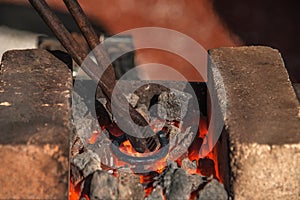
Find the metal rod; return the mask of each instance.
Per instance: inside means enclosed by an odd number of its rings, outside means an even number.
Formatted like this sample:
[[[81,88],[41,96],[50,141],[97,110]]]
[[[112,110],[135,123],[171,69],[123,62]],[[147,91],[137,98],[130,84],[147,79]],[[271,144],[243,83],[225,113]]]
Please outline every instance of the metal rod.
[[[86,55],[80,50],[80,46],[77,43],[77,42],[72,39],[72,35],[69,32],[56,16],[50,9],[47,3],[43,0],[28,0],[42,18],[44,21],[56,36],[58,39],[66,49],[78,65],[82,65],[81,64]]]
[[[67,8],[73,17],[79,28],[81,32],[85,38],[89,46],[97,61],[98,65],[104,73],[102,79],[108,79],[103,81],[108,84],[112,88],[114,88],[116,81],[114,68],[109,59],[109,57],[99,44],[101,44],[100,43],[99,39],[95,31],[87,17],[81,7],[77,0],[64,0],[64,2]],[[103,70],[106,69],[106,71]]]
[[[113,89],[115,85],[115,79],[112,64],[108,69],[109,76],[102,76],[101,69],[88,56],[88,52],[85,52],[77,42],[73,38],[70,32],[65,27],[58,18],[51,10],[45,0],[28,0],[42,18],[68,52],[75,61],[83,70],[88,75],[99,85],[106,97],[107,101],[107,109],[111,114],[111,97]],[[136,138],[128,135],[128,138],[138,152],[153,151],[158,146],[154,139],[155,135],[142,115],[138,112],[129,104],[129,111],[132,118],[135,123],[141,126],[147,126],[146,132],[142,133],[137,132],[141,137]],[[68,8],[73,16],[86,39],[91,49],[95,48],[99,44],[99,40],[94,30],[76,0],[64,0]],[[105,67],[105,61],[109,60],[105,52],[99,51],[94,51],[95,56],[97,59],[98,63],[102,68]],[[126,108],[120,108],[119,116],[125,116],[122,113],[126,112]],[[121,102],[126,98],[121,95],[118,100]],[[142,138],[148,135],[152,135],[154,137]],[[133,126],[129,121],[127,126]],[[118,104],[119,106],[124,104]]]
[[[96,33],[88,19],[77,0],[64,0],[64,3],[76,22],[79,28],[86,40],[90,48],[93,52],[96,58],[98,63],[102,69],[103,71],[105,63],[101,62],[104,60],[108,60],[108,56],[105,51],[102,50],[102,48],[96,48],[100,43],[99,39]],[[109,75],[112,76],[113,80],[115,80],[114,74],[114,69],[112,74]],[[113,69],[113,67],[110,63],[110,67]]]
[[[92,26],[87,17],[80,6],[80,4],[75,0],[63,0],[67,8],[75,20],[80,29],[80,30],[86,39],[91,49],[94,49],[100,42],[98,37]]]
[[[51,10],[47,3],[43,0],[29,0],[32,6],[36,9],[38,13],[42,18],[55,35],[57,38],[68,52],[75,61],[93,80],[98,82],[101,76],[100,70],[98,66],[88,57],[87,58],[88,53],[83,50],[80,46],[73,38],[71,34],[65,27],[58,18]],[[107,97],[110,102],[110,97],[113,89],[107,86],[111,84],[106,84],[100,79],[99,84],[104,93]],[[86,58],[84,65],[82,65],[85,58]]]

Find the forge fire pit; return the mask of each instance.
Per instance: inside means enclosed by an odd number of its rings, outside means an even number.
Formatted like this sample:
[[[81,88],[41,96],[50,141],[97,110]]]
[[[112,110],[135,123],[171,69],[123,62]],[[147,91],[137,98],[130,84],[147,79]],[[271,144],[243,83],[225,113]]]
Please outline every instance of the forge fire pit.
[[[71,181],[76,185],[83,180],[88,182],[73,192],[80,192],[86,198],[100,198],[155,199],[225,199],[229,198],[244,199],[276,199],[280,198],[299,199],[299,180],[294,175],[299,173],[299,104],[282,63],[282,59],[276,50],[266,47],[241,47],[239,48],[223,48],[210,51],[211,64],[209,68],[207,86],[213,88],[208,95],[205,84],[198,83],[193,85],[193,89],[197,94],[197,101],[202,103],[200,123],[198,128],[187,131],[191,127],[197,123],[191,119],[186,121],[191,122],[186,126],[183,116],[179,122],[173,119],[162,125],[168,144],[172,144],[172,137],[183,142],[184,147],[187,143],[188,148],[178,150],[182,153],[177,159],[172,159],[173,151],[168,151],[166,158],[164,153],[158,152],[161,157],[144,159],[142,155],[135,151],[129,143],[123,142],[107,147],[104,154],[99,153],[98,146],[89,143],[99,144],[109,136],[99,138],[108,133],[104,131],[86,135],[80,132],[73,148],[77,150],[73,154]],[[166,112],[171,115],[177,113],[175,108],[180,107],[182,114],[185,106],[191,112],[189,104],[196,104],[188,96],[192,96],[185,88],[185,84],[178,82],[169,82],[169,86],[161,87],[164,83],[157,85],[146,84],[129,96],[126,92],[126,85],[133,85],[137,82],[124,83],[124,93],[135,108],[145,116],[149,116],[159,127],[160,108],[152,110],[151,104],[157,104],[165,108]],[[222,116],[225,122],[223,131],[214,147],[206,156],[202,157],[200,149],[211,142],[206,136],[209,122],[212,118],[211,99],[217,99],[218,104],[216,112]],[[112,190],[102,190],[103,186],[95,186],[99,177],[108,176],[109,172],[113,178],[104,180],[115,183]],[[184,99],[185,105],[176,106],[176,101],[172,102],[171,92],[178,92],[177,98]],[[95,166],[100,160],[106,164],[103,168]],[[179,136],[187,138],[181,140],[175,137]],[[144,167],[151,166],[146,173]],[[174,90],[168,90],[172,85]],[[145,190],[141,193],[142,185]],[[193,135],[194,130],[198,136]],[[91,121],[96,117],[90,117]],[[278,191],[277,187],[283,188]],[[85,156],[81,155],[80,150]],[[289,170],[284,169],[288,166]],[[288,188],[285,179],[288,183]]]
[[[199,112],[191,109],[201,101],[206,103],[206,88],[204,83],[192,83],[193,88],[187,88],[188,83],[181,82],[161,81],[154,84],[149,81],[122,81],[123,92],[133,107],[137,110],[148,120],[158,136],[160,146],[152,152],[144,153],[137,152],[131,143],[122,132],[116,133],[118,129],[103,119],[104,112],[98,115],[99,125],[97,119],[84,103],[88,97],[84,96],[84,92],[75,93],[73,97],[75,126],[77,130],[71,152],[71,189],[71,197],[77,200],[78,196],[91,199],[145,199],[165,199],[187,199],[198,196],[208,199],[209,193],[215,193],[209,198],[227,199],[227,193],[219,181],[223,181],[219,174],[217,149],[212,150],[208,155],[201,157],[200,150],[203,143],[209,143],[206,138],[207,130],[207,116],[206,104],[202,104],[202,113],[199,121]],[[100,89],[97,93],[96,109],[105,105],[101,103],[104,99]],[[83,88],[87,83],[77,81],[75,88]],[[129,93],[126,88],[139,88],[133,93]],[[196,99],[192,99],[194,88],[197,93]]]
[[[300,199],[300,107],[279,52],[273,48],[260,46],[214,49],[201,52],[202,46],[187,36],[175,31],[157,27],[147,27],[125,31],[131,39],[115,48],[105,49],[104,34],[100,37],[94,30],[87,17],[76,0],[63,0],[83,36],[77,35],[78,42],[50,9],[45,0],[28,0],[58,39],[59,50],[66,50],[68,54],[58,51],[47,51],[38,49],[6,52],[1,63],[0,84],[0,199],[64,199],[79,200],[114,199],[162,200],[185,199],[193,200],[208,199]],[[134,50],[151,48],[166,51],[179,56],[187,61],[195,69],[184,69],[178,74],[183,75],[184,70],[201,74],[204,82],[159,81],[123,80],[123,73],[117,74],[115,69],[135,66],[133,62]],[[90,79],[81,79],[81,74],[71,70],[77,64]],[[109,62],[119,57],[123,49],[129,58],[119,62]],[[156,71],[165,77],[170,75],[160,68]],[[150,72],[157,63],[149,63]],[[131,35],[138,46],[133,47]],[[122,38],[117,36],[115,40]]]
[[[1,152],[3,160],[1,164],[0,198],[51,199],[61,199],[69,197],[73,199],[155,199],[225,199],[229,198],[242,199],[299,199],[299,169],[300,145],[299,104],[278,51],[267,47],[241,47],[210,50],[211,61],[214,65],[209,66],[207,86],[215,88],[207,94],[206,83],[192,83],[192,88],[196,95],[195,99],[186,88],[186,83],[178,82],[170,82],[152,85],[147,83],[126,97],[136,110],[149,119],[157,137],[159,146],[151,152],[142,153],[135,150],[133,146],[109,120],[111,116],[102,109],[105,104],[101,90],[98,90],[95,103],[84,100],[88,97],[78,91],[74,91],[72,105],[76,106],[77,113],[73,113],[74,131],[71,131],[71,109],[69,92],[72,88],[71,75],[67,65],[47,51],[39,50],[9,51],[3,57],[1,68],[0,99],[0,108]],[[199,151],[203,145],[211,143],[206,138],[209,123],[212,117],[210,99],[217,99],[219,111],[224,120],[225,126],[216,144],[208,154],[202,157]],[[188,107],[197,103],[201,106],[200,120],[192,120],[195,116]],[[177,105],[175,95],[183,100],[184,104]],[[139,83],[123,81],[125,86]],[[69,168],[67,165],[69,145],[70,144]],[[149,159],[148,163],[142,161],[146,154]],[[221,87],[225,87],[226,95],[222,94]],[[88,110],[92,107],[96,108],[94,113]],[[77,86],[87,85],[76,81]],[[15,167],[14,161],[22,165]],[[169,83],[173,88],[165,87]],[[190,116],[189,120],[184,120],[186,116]],[[177,151],[171,152],[178,147]]]

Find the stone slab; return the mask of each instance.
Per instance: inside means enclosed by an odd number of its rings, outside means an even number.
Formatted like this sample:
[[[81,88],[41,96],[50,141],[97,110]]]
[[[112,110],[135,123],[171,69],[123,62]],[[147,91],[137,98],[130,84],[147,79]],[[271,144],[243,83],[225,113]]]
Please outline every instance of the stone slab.
[[[257,46],[251,46],[249,47],[222,48],[214,49],[209,51],[210,58],[209,79],[217,89],[212,91],[212,96],[217,97],[225,124],[225,130],[229,136],[229,148],[231,175],[231,187],[233,195],[235,199],[300,199],[300,175],[300,125],[299,104],[285,68],[280,53],[276,50],[269,47]],[[224,88],[223,92],[220,88]]]
[[[0,152],[1,156],[0,175],[0,199],[22,198],[23,199],[66,199],[68,195],[68,171],[69,139],[72,131],[70,121],[71,123],[70,93],[72,86],[72,81],[71,72],[66,64],[47,51],[34,49],[32,50],[14,50],[4,53],[1,64],[0,83]]]

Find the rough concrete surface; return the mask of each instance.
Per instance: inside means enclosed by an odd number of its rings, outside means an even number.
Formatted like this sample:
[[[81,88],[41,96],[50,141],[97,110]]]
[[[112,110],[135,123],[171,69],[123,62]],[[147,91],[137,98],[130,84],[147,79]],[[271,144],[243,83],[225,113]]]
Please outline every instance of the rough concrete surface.
[[[225,130],[229,136],[230,165],[232,174],[231,181],[233,194],[235,199],[300,199],[299,167],[300,159],[300,125],[299,104],[280,55],[278,51],[269,47],[255,46],[250,47],[224,48],[209,50],[211,64],[209,70],[209,79],[217,88],[212,96],[217,97],[225,122]],[[225,91],[220,90],[220,86],[224,87]]]
[[[67,197],[68,193],[68,171],[69,139],[71,132],[71,128],[70,119],[71,115],[70,102],[70,92],[72,84],[71,73],[67,65],[45,50],[13,50],[5,53],[2,58],[0,77],[0,153],[1,157],[0,174],[0,199],[63,199]]]
[[[264,145],[255,143],[249,144],[241,143],[243,144],[236,144],[236,149],[234,151],[233,159],[231,164],[234,176],[236,182],[234,184],[235,199],[241,199],[245,200],[252,199],[283,199],[296,200],[300,199],[300,144],[272,145]]]
[[[0,169],[0,199],[62,199],[67,190],[67,180],[65,177],[65,173],[68,168],[67,164],[68,162],[67,158],[62,155],[59,149],[59,146],[47,145],[42,146],[32,145],[19,145],[15,146],[9,145],[0,145],[1,160]]]

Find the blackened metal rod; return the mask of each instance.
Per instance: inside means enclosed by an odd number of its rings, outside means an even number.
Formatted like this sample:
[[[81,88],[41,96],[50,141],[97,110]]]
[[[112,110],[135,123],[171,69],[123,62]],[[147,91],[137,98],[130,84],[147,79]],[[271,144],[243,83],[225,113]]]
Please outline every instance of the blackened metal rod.
[[[96,33],[88,19],[84,12],[77,1],[75,0],[63,0],[67,8],[75,20],[80,29],[80,30],[88,43],[91,49],[94,49],[100,42],[98,37]]]
[[[99,78],[101,77],[99,68],[88,56],[87,58],[88,52],[84,51],[80,45],[74,40],[71,34],[61,22],[58,18],[51,10],[45,0],[28,0],[31,4],[36,10],[61,43],[75,61],[93,80],[98,82]],[[100,79],[99,84],[104,93],[107,97],[110,102],[110,95],[111,97],[112,89]],[[82,63],[86,57],[85,63],[83,66]]]
[[[75,61],[93,80],[97,82],[105,95],[108,102],[107,109],[111,112],[110,106],[112,93],[115,83],[114,77],[102,76],[101,78],[102,73],[98,66],[87,56],[89,52],[85,52],[80,46],[73,38],[69,31],[65,27],[57,17],[51,10],[45,0],[28,0],[56,36]],[[148,138],[143,138],[141,137],[137,138],[128,136],[128,139],[132,141],[133,144],[139,152],[143,152],[147,150],[153,151],[157,146],[156,142],[152,137]],[[149,124],[140,113],[138,113],[129,103],[129,110],[132,118],[134,122],[141,126],[146,126]],[[148,127],[145,133],[139,133],[141,136],[154,135],[152,130]],[[91,47],[97,44],[92,40],[88,39],[89,43],[91,43]],[[122,112],[124,112],[124,108],[120,108],[120,116],[123,116]],[[132,126],[130,122],[128,122],[127,126]],[[103,53],[104,59],[107,59]],[[102,65],[102,62],[97,64]],[[95,36],[90,36],[93,38]],[[119,100],[122,101],[122,98]]]
[[[94,54],[96,59],[102,70],[105,68],[106,60],[108,60],[108,56],[104,50],[100,47],[97,47],[100,43],[99,39],[88,18],[85,14],[83,10],[77,0],[63,0],[67,8],[73,17],[77,24],[80,30],[84,36],[90,48]],[[107,68],[108,70],[103,74],[104,82],[109,84],[113,88],[115,85],[116,80],[115,79],[115,72],[111,63]],[[148,124],[144,117],[139,113],[129,104],[129,111],[134,122],[138,124],[143,126],[147,126]],[[147,143],[150,150],[154,150],[157,146],[156,142],[151,137],[147,139]],[[131,143],[136,143],[132,137],[127,137],[133,142]]]
[[[29,0],[32,6],[33,6],[44,21],[56,36],[58,39],[66,49],[74,60],[79,66],[81,64],[86,55],[84,55],[82,51],[81,53],[80,47],[77,43],[77,42],[72,39],[73,37],[52,11],[50,9],[47,3],[43,0]]]
[[[103,75],[103,79],[107,79],[108,80],[103,80],[112,88],[114,87],[116,82],[115,73],[114,69],[109,59],[109,57],[103,49],[99,46],[100,42],[98,37],[88,18],[81,7],[77,0],[64,0],[64,2],[67,8],[73,17],[79,28],[81,32],[85,38],[89,46],[97,61],[98,65],[104,73]],[[104,69],[108,69],[105,72]],[[107,64],[108,66],[105,65]]]

